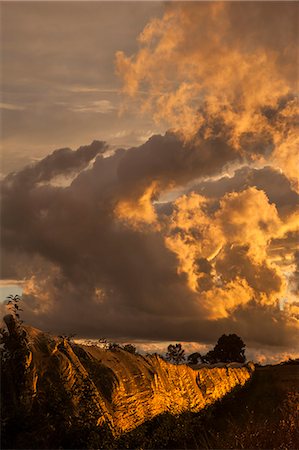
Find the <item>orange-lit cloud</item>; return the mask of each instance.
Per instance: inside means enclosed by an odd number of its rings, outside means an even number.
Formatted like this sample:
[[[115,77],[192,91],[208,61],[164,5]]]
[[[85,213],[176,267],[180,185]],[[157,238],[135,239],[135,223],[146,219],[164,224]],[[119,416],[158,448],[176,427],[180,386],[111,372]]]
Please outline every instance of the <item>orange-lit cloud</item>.
[[[139,50],[135,55],[127,56],[122,52],[116,54],[117,71],[124,81],[124,91],[130,96],[138,97],[141,89],[140,101],[143,109],[152,111],[156,120],[165,120],[174,130],[191,139],[204,125],[204,136],[219,136],[224,130],[215,130],[214,121],[222,122],[230,132],[229,143],[240,153],[249,148],[253,160],[263,160],[264,154],[273,152],[272,163],[281,168],[296,182],[298,171],[298,131],[295,117],[298,112],[298,100],[293,97],[296,93],[297,69],[297,50],[298,35],[295,17],[298,17],[298,4],[258,3],[236,4],[228,2],[210,2],[198,4],[190,2],[168,4],[162,19],[152,19],[139,36]]]
[[[140,197],[136,199],[122,200],[119,201],[115,209],[115,213],[118,218],[123,221],[128,223],[130,226],[138,228],[144,224],[153,224],[157,220],[156,214],[153,203],[154,195],[155,197],[156,184],[154,181],[145,191]]]
[[[227,194],[219,200],[218,208],[212,212],[208,210],[212,202],[197,194],[191,192],[189,196],[183,196],[176,200],[173,213],[168,220],[169,226],[165,240],[167,247],[177,254],[179,262],[178,272],[186,274],[189,287],[198,294],[198,300],[213,318],[225,317],[235,308],[248,302],[254,298],[263,303],[276,304],[278,299],[286,295],[287,281],[280,266],[271,260],[268,255],[271,240],[285,234],[287,230],[279,217],[275,205],[270,203],[264,192],[252,187],[238,193]],[[291,219],[288,227],[293,227]]]

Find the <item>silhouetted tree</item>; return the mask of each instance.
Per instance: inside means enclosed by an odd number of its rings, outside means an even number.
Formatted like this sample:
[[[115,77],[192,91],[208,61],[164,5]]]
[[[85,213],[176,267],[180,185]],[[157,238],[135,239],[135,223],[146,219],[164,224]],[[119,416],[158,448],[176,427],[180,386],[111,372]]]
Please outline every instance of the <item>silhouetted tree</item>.
[[[281,362],[280,365],[299,365],[299,358],[295,358],[295,359],[289,357],[288,360]]]
[[[134,345],[130,344],[127,344],[123,346],[123,350],[124,350],[132,354],[136,354],[136,347]]]
[[[108,350],[113,351],[117,351],[121,349],[121,345],[115,342],[109,342],[108,346]]]
[[[20,296],[16,294],[17,295],[10,295],[6,297],[6,304],[7,308],[9,311],[13,316],[15,320],[18,324],[20,326],[23,322],[20,318],[19,312],[22,311],[22,310],[19,305],[20,301],[21,303],[21,298]]]
[[[207,362],[211,364],[219,362],[229,363],[230,362],[237,362],[242,363],[246,361],[245,352],[245,345],[243,341],[240,337],[235,334],[231,334],[227,335],[223,334],[218,340],[213,350],[209,351],[203,358],[204,362]]]
[[[185,354],[184,356],[185,351],[180,343],[174,345],[170,344],[168,347],[166,355],[166,360],[175,364],[179,364],[185,360]]]
[[[200,353],[199,352],[195,352],[191,354],[188,357],[188,363],[192,365],[198,364],[199,360],[200,360],[201,363],[202,361],[202,357]]]
[[[202,356],[202,361],[205,363],[211,364],[215,364],[215,363],[219,362],[215,355],[214,350],[210,350],[206,355]]]
[[[61,340],[62,341],[66,341],[69,345],[70,343],[70,345],[74,343],[74,337],[77,335],[74,333],[70,334],[63,334],[58,336]]]
[[[98,341],[98,345],[102,348],[106,350],[109,349],[109,343],[107,339],[105,338],[99,338]]]

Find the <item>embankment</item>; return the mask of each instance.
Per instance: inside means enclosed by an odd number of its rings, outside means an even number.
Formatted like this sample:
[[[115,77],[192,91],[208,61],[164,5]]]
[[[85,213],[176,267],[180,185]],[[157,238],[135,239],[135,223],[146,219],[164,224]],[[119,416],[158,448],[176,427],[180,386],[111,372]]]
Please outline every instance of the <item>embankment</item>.
[[[47,423],[52,423],[54,431],[56,426],[67,428],[76,420],[79,424],[85,419],[96,426],[105,426],[116,436],[134,429],[146,421],[166,412],[177,415],[186,412],[197,412],[221,398],[238,386],[244,385],[250,378],[254,369],[251,364],[240,367],[219,367],[194,369],[184,365],[177,366],[166,362],[157,355],[147,356],[135,355],[121,349],[110,351],[94,346],[79,346],[61,337],[56,337],[31,327],[25,327],[26,337],[18,344],[20,330],[11,327],[9,339],[13,341],[12,350],[17,356],[5,355],[2,371],[2,380],[6,387],[3,395],[4,411],[9,421],[16,411],[18,416],[30,417],[30,416],[46,417]]]

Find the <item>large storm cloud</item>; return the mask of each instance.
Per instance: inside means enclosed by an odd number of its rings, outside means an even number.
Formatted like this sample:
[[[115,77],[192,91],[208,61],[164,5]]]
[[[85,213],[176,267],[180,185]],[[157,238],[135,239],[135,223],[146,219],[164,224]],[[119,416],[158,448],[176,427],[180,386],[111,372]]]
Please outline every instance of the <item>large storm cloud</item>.
[[[155,110],[156,117],[168,120],[172,129],[164,135],[155,135],[139,147],[113,150],[105,143],[96,141],[75,151],[60,149],[31,166],[7,176],[2,183],[2,275],[4,279],[24,280],[24,318],[34,325],[57,332],[75,332],[80,336],[91,337],[108,336],[118,338],[212,342],[222,333],[235,332],[253,346],[262,345],[294,350],[298,328],[298,315],[296,303],[298,272],[298,238],[298,196],[296,185],[295,115],[297,104],[292,66],[294,59],[294,28],[286,30],[285,21],[293,23],[293,3],[276,6],[227,3],[167,4],[165,16],[150,22],[140,36],[141,48],[135,56],[117,55],[117,66],[129,94],[137,96],[141,85],[148,92],[142,106]],[[274,26],[278,30],[271,40]]]

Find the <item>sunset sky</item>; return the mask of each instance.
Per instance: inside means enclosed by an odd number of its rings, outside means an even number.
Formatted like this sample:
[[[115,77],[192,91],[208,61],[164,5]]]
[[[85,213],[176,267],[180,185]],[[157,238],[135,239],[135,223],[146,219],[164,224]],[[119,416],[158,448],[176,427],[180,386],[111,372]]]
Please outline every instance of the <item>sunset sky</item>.
[[[276,361],[298,352],[299,333],[298,100],[298,2],[114,2],[2,2],[2,93],[1,97],[2,133],[1,185],[2,208],[2,295],[23,291],[25,321],[36,327],[57,333],[74,333],[83,338],[105,337],[140,343],[147,349],[160,349],[168,342],[184,342],[190,350],[210,348],[222,333],[238,333],[247,345],[249,356],[265,361]]]

